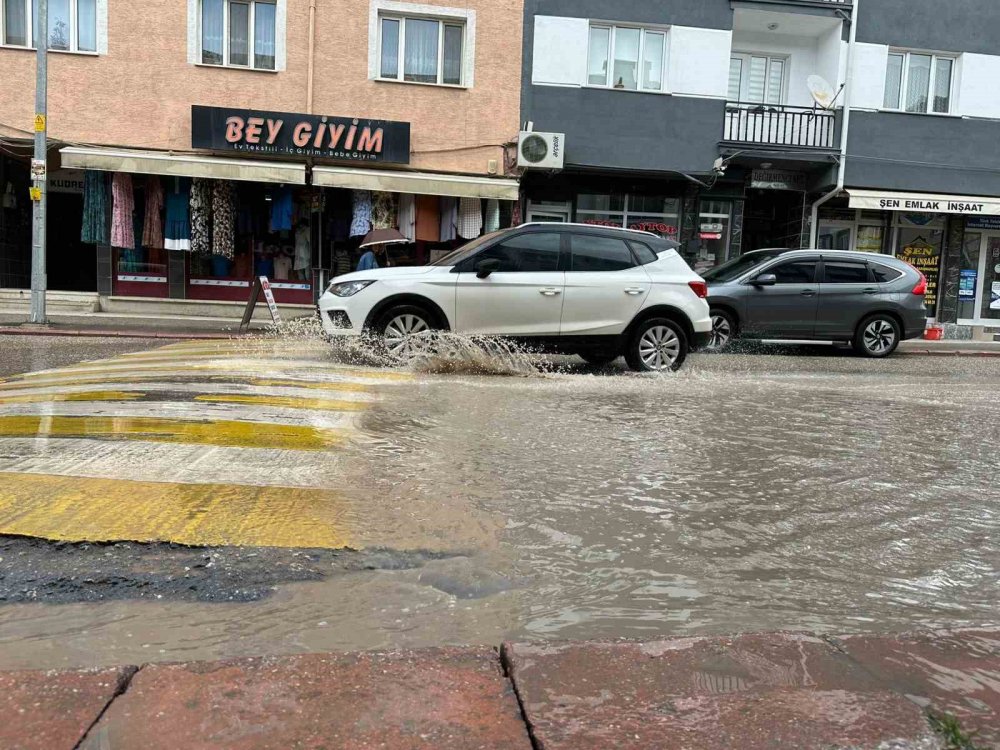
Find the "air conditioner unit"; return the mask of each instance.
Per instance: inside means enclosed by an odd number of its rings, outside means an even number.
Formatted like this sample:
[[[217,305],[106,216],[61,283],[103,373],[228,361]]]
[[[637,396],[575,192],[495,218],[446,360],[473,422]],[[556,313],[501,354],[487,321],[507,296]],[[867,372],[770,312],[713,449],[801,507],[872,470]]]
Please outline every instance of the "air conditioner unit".
[[[533,169],[558,170],[562,169],[564,165],[564,156],[565,134],[559,133],[547,133],[528,131],[524,131],[519,134],[517,167]]]

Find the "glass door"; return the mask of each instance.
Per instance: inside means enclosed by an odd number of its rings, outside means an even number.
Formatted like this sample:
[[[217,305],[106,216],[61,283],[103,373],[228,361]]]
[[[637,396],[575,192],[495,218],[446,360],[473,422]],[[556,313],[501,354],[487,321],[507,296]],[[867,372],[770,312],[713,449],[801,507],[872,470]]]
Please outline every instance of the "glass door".
[[[1000,234],[984,234],[982,242],[981,260],[980,264],[982,269],[979,305],[982,320],[988,324],[993,324],[1000,319]]]

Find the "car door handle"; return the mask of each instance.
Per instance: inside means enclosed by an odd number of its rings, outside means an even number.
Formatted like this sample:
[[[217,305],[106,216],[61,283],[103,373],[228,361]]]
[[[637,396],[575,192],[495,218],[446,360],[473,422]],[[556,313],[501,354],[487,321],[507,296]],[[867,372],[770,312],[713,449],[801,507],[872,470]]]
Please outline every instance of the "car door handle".
[[[624,290],[626,294],[632,295],[636,295],[641,294],[646,291],[644,288],[636,287],[629,287]]]
[[[871,295],[877,294],[880,291],[876,288],[867,288],[862,291],[866,294]]]
[[[561,290],[557,288],[541,288],[539,291],[541,295],[548,296],[555,296],[561,294]]]
[[[804,296],[810,297],[816,295],[816,291],[814,290],[807,290],[809,289],[801,291],[801,295]]]

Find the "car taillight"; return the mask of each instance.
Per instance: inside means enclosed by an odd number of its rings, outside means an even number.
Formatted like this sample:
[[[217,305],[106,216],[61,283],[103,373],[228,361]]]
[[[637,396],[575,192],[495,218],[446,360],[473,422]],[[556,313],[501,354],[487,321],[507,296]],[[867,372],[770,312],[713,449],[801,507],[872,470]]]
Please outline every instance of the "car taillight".
[[[688,282],[690,287],[698,297],[703,299],[708,297],[708,288],[706,282],[701,280]]]
[[[918,271],[919,275],[919,280],[912,290],[913,295],[923,296],[926,295],[927,289],[927,280],[924,274]]]

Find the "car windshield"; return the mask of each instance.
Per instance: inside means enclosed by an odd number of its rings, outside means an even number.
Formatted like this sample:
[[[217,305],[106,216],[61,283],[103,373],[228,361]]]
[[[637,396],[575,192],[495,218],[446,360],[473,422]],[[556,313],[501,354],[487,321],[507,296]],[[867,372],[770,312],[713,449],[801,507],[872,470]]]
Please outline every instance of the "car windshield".
[[[773,251],[758,251],[749,253],[727,262],[702,274],[704,280],[712,282],[727,282],[732,281],[759,266],[777,257],[787,251],[783,250],[775,250]]]
[[[432,266],[444,267],[457,265],[475,253],[479,248],[499,235],[504,230],[500,230],[482,236],[458,248],[430,264]]]

